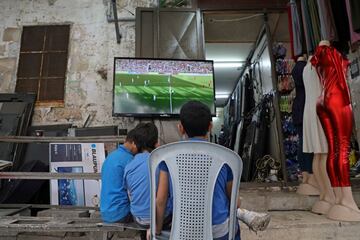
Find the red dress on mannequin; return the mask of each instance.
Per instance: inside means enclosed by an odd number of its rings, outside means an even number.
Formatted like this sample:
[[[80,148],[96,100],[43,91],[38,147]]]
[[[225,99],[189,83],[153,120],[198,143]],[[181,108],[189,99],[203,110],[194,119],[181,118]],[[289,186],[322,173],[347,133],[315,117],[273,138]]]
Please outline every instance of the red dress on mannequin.
[[[317,47],[316,51],[311,61],[312,65],[315,66],[321,82],[323,86],[323,90],[321,95],[318,99],[317,106],[317,113],[322,124],[328,143],[329,149],[327,163],[327,170],[332,187],[346,187],[350,186],[349,166],[349,152],[353,121],[352,108],[350,102],[350,96],[346,81],[346,74],[349,63],[337,50],[332,47],[323,45]]]

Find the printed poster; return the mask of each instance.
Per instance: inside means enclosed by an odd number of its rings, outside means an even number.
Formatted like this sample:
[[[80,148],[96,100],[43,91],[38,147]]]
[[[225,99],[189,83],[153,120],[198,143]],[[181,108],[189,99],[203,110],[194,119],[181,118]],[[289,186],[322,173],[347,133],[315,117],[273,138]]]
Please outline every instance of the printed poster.
[[[67,173],[100,173],[102,164],[105,159],[104,143],[51,143],[49,147],[50,161],[50,172]],[[51,205],[57,205],[89,206],[99,206],[101,181],[97,180],[69,179],[60,179],[58,180],[51,180],[50,190],[51,194]]]

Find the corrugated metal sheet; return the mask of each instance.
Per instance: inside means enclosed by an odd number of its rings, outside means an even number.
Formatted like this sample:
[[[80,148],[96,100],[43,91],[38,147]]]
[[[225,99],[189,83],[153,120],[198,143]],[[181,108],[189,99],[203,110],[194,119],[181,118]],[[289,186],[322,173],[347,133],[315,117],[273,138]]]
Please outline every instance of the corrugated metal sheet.
[[[136,57],[142,57],[165,58],[196,59],[204,59],[204,46],[203,27],[201,21],[201,16],[199,10],[187,9],[159,9],[141,8],[137,9],[136,30]]]

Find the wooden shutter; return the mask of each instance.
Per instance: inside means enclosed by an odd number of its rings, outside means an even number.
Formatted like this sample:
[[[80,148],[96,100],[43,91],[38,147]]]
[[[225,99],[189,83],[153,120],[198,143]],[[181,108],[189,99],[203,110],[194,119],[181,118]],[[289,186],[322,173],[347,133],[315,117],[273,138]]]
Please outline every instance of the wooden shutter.
[[[59,26],[32,26],[23,28],[17,78],[16,92],[33,92],[37,93],[37,98],[38,102],[55,102],[64,100],[66,70],[67,66],[68,50],[70,26],[68,25],[63,25]]]

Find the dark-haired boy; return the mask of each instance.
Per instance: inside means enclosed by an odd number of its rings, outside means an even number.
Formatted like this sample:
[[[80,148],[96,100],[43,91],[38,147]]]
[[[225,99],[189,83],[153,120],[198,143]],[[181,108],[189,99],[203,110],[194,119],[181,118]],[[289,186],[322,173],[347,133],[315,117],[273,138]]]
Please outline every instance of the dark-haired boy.
[[[223,166],[218,175],[214,190],[212,212],[213,238],[217,240],[228,240],[228,228],[229,208],[231,196],[232,183],[233,177],[231,169],[227,165]],[[208,134],[212,127],[212,119],[210,109],[203,103],[196,101],[190,101],[183,105],[180,111],[180,122],[178,126],[179,131],[184,137],[184,135],[191,141],[208,141]],[[164,217],[165,207],[168,201],[169,184],[168,183],[169,176],[166,164],[163,161],[160,165],[159,181],[156,202],[156,232],[158,235],[161,231]],[[238,217],[251,227],[250,223],[254,220],[254,216],[257,217],[256,213],[241,209],[238,209],[237,213]],[[265,229],[270,220],[269,215],[262,215],[264,220],[259,224],[265,224]],[[240,239],[240,229],[238,228],[235,240],[236,239]],[[240,207],[240,201],[238,201],[238,207]]]
[[[136,223],[144,228],[148,228],[150,224],[150,187],[149,164],[149,159],[151,151],[155,149],[158,145],[158,131],[156,127],[153,123],[144,123],[144,127],[141,132],[142,137],[142,141],[137,145],[138,151],[133,160],[125,166],[124,177],[124,186],[127,190],[130,202],[130,211],[133,218]],[[166,223],[170,223],[171,219],[172,202],[170,200],[166,208],[165,215],[167,220]]]
[[[108,222],[127,222],[131,220],[129,218],[130,208],[127,192],[123,185],[123,178],[125,167],[133,158],[138,151],[137,145],[142,141],[142,136],[143,126],[139,124],[127,134],[124,144],[120,145],[118,149],[109,154],[103,164],[101,172],[102,188],[101,186],[100,210],[103,221]]]

